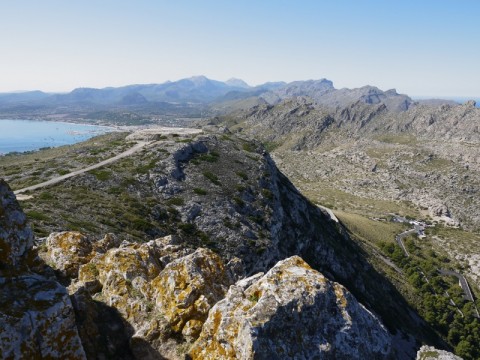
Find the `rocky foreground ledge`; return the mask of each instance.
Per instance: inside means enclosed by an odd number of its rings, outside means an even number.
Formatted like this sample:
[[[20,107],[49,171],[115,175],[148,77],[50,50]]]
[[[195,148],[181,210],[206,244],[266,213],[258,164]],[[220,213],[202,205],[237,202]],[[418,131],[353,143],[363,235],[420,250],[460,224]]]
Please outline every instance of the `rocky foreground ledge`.
[[[82,359],[86,358],[76,326],[74,311],[70,298],[64,286],[54,280],[38,274],[31,270],[38,265],[32,252],[33,240],[33,234],[26,221],[26,216],[22,211],[8,185],[0,178],[0,359],[9,359],[66,358],[73,359]]]
[[[0,334],[0,359],[47,358],[89,359],[102,358],[131,359],[264,359],[268,358],[289,359],[387,359],[394,358],[391,348],[392,338],[379,319],[356,300],[343,286],[326,278],[296,255],[281,261],[265,274],[261,273],[242,279],[241,265],[235,258],[226,263],[214,252],[204,248],[192,249],[178,243],[170,236],[140,244],[123,241],[110,234],[99,240],[92,239],[78,232],[64,232],[51,234],[43,246],[34,248],[32,233],[12,192],[4,181],[0,180]]]

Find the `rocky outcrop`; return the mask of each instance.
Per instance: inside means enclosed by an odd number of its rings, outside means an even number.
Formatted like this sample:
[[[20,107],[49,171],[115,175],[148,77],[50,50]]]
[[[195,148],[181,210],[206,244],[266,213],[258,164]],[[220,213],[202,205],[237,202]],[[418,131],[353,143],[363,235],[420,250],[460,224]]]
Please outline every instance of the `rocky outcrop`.
[[[391,341],[389,333],[375,316],[366,309],[342,286],[326,279],[323,275],[309,267],[301,258],[295,256],[279,262],[266,275],[260,274],[240,281],[229,289],[225,299],[217,303],[210,312],[199,338],[195,343],[189,353],[193,359],[239,359],[295,358],[312,359],[316,358],[333,359],[384,359],[390,357]]]
[[[462,360],[462,358],[451,353],[447,351],[441,350],[439,350],[433,347],[429,346],[422,346],[418,352],[417,353],[416,360]]]
[[[79,266],[87,262],[92,249],[92,246],[90,240],[82,234],[78,232],[61,232],[59,233],[53,233],[47,238],[46,243],[49,250],[46,255],[46,260],[56,269],[60,271],[64,275],[70,277],[77,277]]]
[[[165,317],[173,331],[180,332],[187,338],[196,339],[211,307],[220,299],[224,297],[226,290],[231,281],[220,257],[209,250],[199,248],[193,253],[170,263],[166,267],[152,283],[156,304],[160,311]]]
[[[123,338],[128,342],[127,350],[136,356],[143,358],[147,354],[155,354],[170,358],[179,358],[182,353],[181,343],[194,341],[198,336],[210,309],[215,303],[224,297],[229,285],[233,283],[232,273],[223,263],[220,257],[210,250],[200,248],[194,251],[178,244],[175,238],[170,236],[150,241],[143,244],[124,242],[118,247],[111,248],[105,251],[106,243],[112,244],[111,234],[100,241],[104,245],[82,246],[70,246],[69,258],[78,260],[78,279],[75,275],[69,289],[73,296],[78,319],[82,319],[78,326],[88,357],[100,353],[117,358],[119,344],[112,344],[113,352],[104,343],[113,337]],[[61,233],[52,235],[47,242],[48,254],[58,253],[65,244],[78,244],[80,239],[86,239],[81,233]],[[127,324],[109,328],[103,325],[105,316],[112,321],[124,320]],[[101,334],[108,339],[100,341],[93,334]],[[66,261],[58,261],[59,268],[65,268]],[[90,253],[85,252],[86,248],[92,249]]]
[[[85,355],[76,327],[73,308],[66,289],[56,281],[48,279],[38,274],[33,273],[29,268],[36,256],[32,250],[33,240],[32,232],[26,222],[26,218],[9,187],[4,181],[0,179],[0,237],[1,251],[0,260],[0,359],[55,358],[84,359]]]
[[[0,358],[5,359],[61,358],[78,359],[83,359],[85,356],[76,327],[74,313],[67,290],[56,281],[49,280],[39,275],[26,273],[24,274],[13,274],[7,277],[0,277],[0,321],[1,325],[0,332]]]
[[[0,179],[0,265],[12,266],[14,267],[19,266],[28,251],[33,245],[33,234],[31,230],[27,225],[26,217],[17,202],[15,196],[3,179]]]

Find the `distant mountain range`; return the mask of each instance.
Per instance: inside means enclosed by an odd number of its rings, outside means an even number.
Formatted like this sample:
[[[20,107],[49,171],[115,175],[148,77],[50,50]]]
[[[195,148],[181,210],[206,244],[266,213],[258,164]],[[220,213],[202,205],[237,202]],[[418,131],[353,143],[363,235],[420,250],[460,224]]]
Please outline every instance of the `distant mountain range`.
[[[343,107],[353,102],[359,101],[369,104],[375,104],[384,103],[390,111],[405,111],[415,102],[409,96],[399,94],[394,90],[383,91],[373,86],[366,86],[355,89],[335,89],[332,82],[326,79],[290,82],[271,82],[252,87],[242,80],[233,78],[224,82],[209,79],[204,76],[196,76],[176,81],[170,81],[160,84],[147,84],[131,85],[120,87],[109,87],[100,89],[92,88],[78,88],[66,94],[51,94],[40,91],[32,91],[0,94],[0,107],[25,105],[34,106],[92,105],[109,106],[144,106],[149,104],[164,103],[220,104],[230,101],[236,101],[256,97],[267,103],[274,104],[289,98],[300,97],[309,97],[318,104],[333,107]]]

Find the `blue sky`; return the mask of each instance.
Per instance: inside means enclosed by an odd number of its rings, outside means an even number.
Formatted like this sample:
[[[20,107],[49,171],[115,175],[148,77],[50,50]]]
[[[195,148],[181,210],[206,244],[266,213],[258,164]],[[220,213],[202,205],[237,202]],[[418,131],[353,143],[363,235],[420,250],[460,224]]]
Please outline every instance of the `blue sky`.
[[[57,0],[17,0],[0,2],[0,91],[31,90],[66,91],[83,86],[94,87],[117,86],[135,83],[157,83],[202,74],[217,80],[239,77],[253,85],[269,81],[286,81],[327,78],[333,81],[336,87],[357,87],[369,84],[385,89],[393,88],[413,96],[463,96],[480,97],[480,1],[476,0],[294,0],[216,0],[138,0],[134,1],[92,0],[73,1]]]

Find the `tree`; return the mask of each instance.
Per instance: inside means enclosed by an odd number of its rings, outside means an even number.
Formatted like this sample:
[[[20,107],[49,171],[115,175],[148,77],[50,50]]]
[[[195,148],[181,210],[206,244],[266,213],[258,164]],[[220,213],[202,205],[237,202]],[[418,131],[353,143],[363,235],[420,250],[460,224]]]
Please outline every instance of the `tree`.
[[[461,340],[457,345],[455,348],[455,354],[461,357],[465,360],[474,360],[473,354],[475,350],[472,344],[466,340]]]

